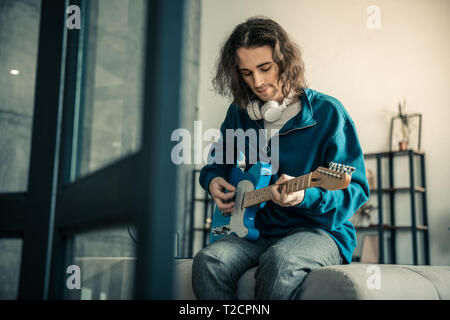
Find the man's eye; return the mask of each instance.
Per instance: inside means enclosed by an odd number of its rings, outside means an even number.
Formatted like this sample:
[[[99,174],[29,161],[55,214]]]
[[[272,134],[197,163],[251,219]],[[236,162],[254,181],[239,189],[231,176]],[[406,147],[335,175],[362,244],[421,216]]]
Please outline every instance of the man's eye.
[[[270,67],[266,69],[260,69],[264,72],[267,72],[272,68]]]

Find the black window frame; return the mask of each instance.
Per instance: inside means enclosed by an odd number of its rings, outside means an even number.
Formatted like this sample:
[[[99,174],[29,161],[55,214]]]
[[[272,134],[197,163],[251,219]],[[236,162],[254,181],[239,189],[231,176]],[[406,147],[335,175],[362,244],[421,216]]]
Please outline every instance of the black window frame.
[[[182,70],[184,0],[149,0],[146,18],[146,43],[141,150],[70,183],[77,68],[80,30],[66,28],[66,8],[73,4],[78,5],[85,19],[85,0],[56,1],[42,0],[37,63],[35,95],[28,188],[26,192],[0,194],[0,237],[17,237],[23,239],[22,259],[19,284],[18,299],[63,299],[66,276],[65,270],[70,259],[73,236],[79,233],[119,225],[136,224],[138,235],[134,298],[140,299],[172,299],[173,245],[175,225],[177,169],[170,159],[170,133],[179,126]]]

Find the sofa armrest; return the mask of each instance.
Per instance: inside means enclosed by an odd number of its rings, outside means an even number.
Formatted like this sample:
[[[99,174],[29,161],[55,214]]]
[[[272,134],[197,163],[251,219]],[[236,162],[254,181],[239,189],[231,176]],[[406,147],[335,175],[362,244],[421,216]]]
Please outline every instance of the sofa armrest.
[[[308,275],[302,284],[300,299],[310,300],[331,299],[400,299],[404,300],[411,299],[416,299],[420,300],[427,299],[450,299],[450,267],[440,266],[420,266],[398,265],[374,264],[376,265],[354,263],[349,265],[342,265],[323,267],[312,272]]]
[[[192,286],[192,265],[193,259],[175,259],[174,264],[174,277],[173,296],[175,300],[195,300],[196,298]]]

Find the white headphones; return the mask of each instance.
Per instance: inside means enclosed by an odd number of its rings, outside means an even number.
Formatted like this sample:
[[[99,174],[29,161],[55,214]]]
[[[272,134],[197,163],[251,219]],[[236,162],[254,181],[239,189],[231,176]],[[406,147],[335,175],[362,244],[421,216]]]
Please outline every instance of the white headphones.
[[[258,100],[251,101],[247,106],[247,112],[249,116],[252,120],[258,120],[263,119],[270,123],[279,120],[284,109],[291,104],[296,101],[294,93],[288,96],[290,97],[285,98],[280,105],[276,100],[267,101],[260,107],[261,102]]]
[[[286,107],[286,103],[285,99],[280,105],[276,100],[266,101],[260,108],[260,103],[258,100],[254,100],[247,106],[247,110],[249,117],[253,120],[258,120],[263,119],[268,122],[274,122],[278,120],[281,116],[282,112]]]

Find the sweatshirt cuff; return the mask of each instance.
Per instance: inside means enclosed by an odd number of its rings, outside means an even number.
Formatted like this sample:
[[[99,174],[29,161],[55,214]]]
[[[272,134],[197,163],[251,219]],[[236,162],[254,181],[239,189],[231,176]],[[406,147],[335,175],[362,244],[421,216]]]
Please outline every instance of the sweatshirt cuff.
[[[314,209],[321,206],[325,200],[324,198],[324,194],[319,188],[313,187],[314,188],[309,188],[305,190],[305,194],[304,198],[302,202],[296,205],[297,208],[310,209]]]
[[[210,172],[203,178],[201,182],[201,186],[207,191],[209,195],[211,195],[209,189],[209,185],[211,181],[215,178],[220,176],[218,173],[214,172]]]

